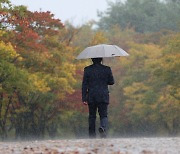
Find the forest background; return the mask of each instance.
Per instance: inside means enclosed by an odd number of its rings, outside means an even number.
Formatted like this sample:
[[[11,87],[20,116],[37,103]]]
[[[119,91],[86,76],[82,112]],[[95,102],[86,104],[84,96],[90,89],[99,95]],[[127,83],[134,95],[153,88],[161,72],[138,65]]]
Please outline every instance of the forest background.
[[[0,133],[1,139],[23,139],[64,138],[78,138],[87,137],[88,125],[88,113],[87,106],[82,105],[81,98],[81,85],[83,74],[83,68],[91,63],[90,59],[78,61],[75,58],[85,47],[102,43],[111,44],[116,44],[128,52],[130,56],[104,60],[105,65],[111,66],[115,80],[115,85],[110,87],[109,124],[109,134],[111,137],[150,136],[178,136],[180,132],[180,34],[180,1],[176,0],[128,0],[122,4],[120,1],[110,3],[107,10],[98,14],[100,20],[98,22],[90,21],[79,27],[75,27],[70,22],[62,23],[60,19],[55,19],[51,12],[31,12],[26,6],[13,6],[9,0],[0,0]]]

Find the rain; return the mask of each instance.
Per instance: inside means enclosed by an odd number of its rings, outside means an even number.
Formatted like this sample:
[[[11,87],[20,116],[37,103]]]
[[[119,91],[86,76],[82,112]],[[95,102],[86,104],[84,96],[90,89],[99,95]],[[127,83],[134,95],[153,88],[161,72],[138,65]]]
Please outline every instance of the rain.
[[[180,0],[97,0],[78,0],[74,1],[66,0],[43,1],[11,0],[0,0],[0,153],[5,154],[37,153],[54,154],[112,154],[180,154],[180,148],[180,59]]]

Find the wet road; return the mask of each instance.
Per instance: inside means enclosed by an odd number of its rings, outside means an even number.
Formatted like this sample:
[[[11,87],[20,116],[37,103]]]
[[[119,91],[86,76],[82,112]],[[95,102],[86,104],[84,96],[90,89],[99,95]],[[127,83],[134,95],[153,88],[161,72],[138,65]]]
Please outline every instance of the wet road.
[[[38,141],[18,142],[0,142],[0,154],[12,154],[10,153],[19,154],[73,154],[180,154],[180,137],[175,137],[177,138],[130,138],[108,139],[85,139],[63,140],[50,140]]]

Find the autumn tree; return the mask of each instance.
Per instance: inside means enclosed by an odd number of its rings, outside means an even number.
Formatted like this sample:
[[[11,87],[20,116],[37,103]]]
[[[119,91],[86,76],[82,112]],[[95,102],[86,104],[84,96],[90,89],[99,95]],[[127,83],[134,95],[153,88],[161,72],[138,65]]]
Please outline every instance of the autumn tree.
[[[60,41],[61,34],[64,27],[60,20],[54,19],[54,15],[49,12],[32,12],[23,6],[10,6],[1,10],[1,28],[7,32],[0,36],[4,46],[9,43],[12,50],[16,54],[11,60],[11,64],[14,69],[10,69],[10,73],[17,69],[20,73],[13,73],[18,75],[19,79],[25,75],[27,77],[19,84],[23,85],[23,81],[27,82],[29,88],[27,89],[13,87],[7,77],[6,80],[5,85],[12,89],[16,89],[13,93],[13,105],[10,110],[8,108],[9,120],[11,124],[11,129],[15,129],[15,134],[16,138],[21,137],[21,138],[32,137],[44,137],[46,132],[51,132],[49,125],[55,122],[57,116],[62,108],[61,103],[63,101],[65,94],[73,92],[73,88],[72,87],[75,82],[74,76],[75,68],[73,64],[69,63],[73,57],[73,48],[66,44],[66,40]],[[17,77],[12,76],[11,80],[18,82]],[[5,47],[1,49],[2,54],[6,53]],[[10,92],[6,91],[6,96],[8,96]],[[23,76],[22,72],[26,72]],[[9,5],[11,3],[7,1]],[[7,103],[9,108],[9,103]],[[6,58],[5,62],[7,62]]]

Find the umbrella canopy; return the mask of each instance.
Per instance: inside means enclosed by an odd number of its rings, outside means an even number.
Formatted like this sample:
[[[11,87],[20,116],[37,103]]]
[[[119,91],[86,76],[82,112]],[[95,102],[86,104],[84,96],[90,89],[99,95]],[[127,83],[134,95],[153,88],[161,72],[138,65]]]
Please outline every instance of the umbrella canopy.
[[[90,58],[109,57],[124,56],[128,56],[129,54],[119,47],[115,45],[108,45],[104,44],[101,44],[97,45],[88,47],[81,52],[76,58],[77,59],[86,59]]]

